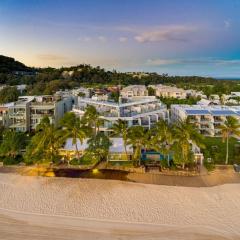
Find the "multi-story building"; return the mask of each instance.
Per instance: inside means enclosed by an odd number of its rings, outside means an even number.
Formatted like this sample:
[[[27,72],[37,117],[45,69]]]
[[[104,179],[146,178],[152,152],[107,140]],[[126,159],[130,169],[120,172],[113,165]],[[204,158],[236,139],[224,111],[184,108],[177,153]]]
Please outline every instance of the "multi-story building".
[[[126,121],[129,127],[131,126],[135,126],[139,125],[144,127],[149,128],[160,119],[168,120],[168,112],[166,106],[159,101],[159,100],[154,97],[148,97],[146,98],[128,99],[128,101],[124,103],[119,102],[119,103],[112,102],[108,101],[97,101],[93,99],[87,98],[78,98],[78,105],[73,108],[73,112],[81,117],[83,116],[88,105],[94,106],[100,114],[100,116],[104,121],[104,123],[99,130],[103,131],[109,131],[113,124],[119,119]]]
[[[155,91],[155,95],[159,97],[170,98],[185,99],[187,96],[187,94],[185,90],[184,89],[178,88],[174,86],[170,86],[159,84],[157,85],[149,85],[149,87],[153,88]]]
[[[48,116],[51,123],[57,124],[61,117],[63,117],[64,113],[71,110],[74,102],[71,97],[62,98],[59,96],[51,96],[48,95],[44,96],[31,96],[19,97],[19,100],[13,103],[13,105],[8,108],[8,114],[10,125],[9,123],[9,128],[15,129],[17,131],[27,132],[28,131],[34,131],[41,120],[44,116]]]
[[[148,91],[146,87],[147,86],[141,85],[132,85],[128,86],[122,89],[120,93],[121,97],[124,98],[141,97],[148,96]]]
[[[191,123],[192,123],[198,128],[200,133],[207,136],[221,136],[221,131],[219,128],[219,126],[224,124],[227,116],[232,116],[236,118],[240,121],[240,106],[212,106],[190,105],[172,105],[171,108],[170,117],[171,115],[171,121],[183,120],[187,118],[188,117],[189,118]]]

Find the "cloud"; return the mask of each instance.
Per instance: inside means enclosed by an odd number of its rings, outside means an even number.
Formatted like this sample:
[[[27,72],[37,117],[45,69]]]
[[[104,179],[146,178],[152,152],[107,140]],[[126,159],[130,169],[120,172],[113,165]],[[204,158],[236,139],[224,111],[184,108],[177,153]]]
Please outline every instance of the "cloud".
[[[120,36],[119,41],[123,43],[128,41],[128,38],[126,37],[121,37]]]
[[[231,27],[231,20],[225,20],[224,23],[224,28],[228,29],[229,28]]]
[[[52,54],[38,54],[37,57],[39,60],[54,61],[60,61],[68,59],[65,57],[66,56]]]
[[[106,42],[107,41],[106,37],[102,36],[98,36],[98,40],[101,42]]]
[[[174,59],[148,59],[146,64],[148,65],[155,66],[166,65],[179,63],[179,61]]]
[[[202,59],[148,59],[145,64],[147,65],[154,66],[168,65],[179,64],[179,65],[184,64],[195,64],[193,65],[203,64],[222,65],[229,65],[227,66],[234,65],[240,65],[240,59],[221,59],[209,58],[206,58]]]
[[[84,36],[86,37],[79,37],[78,40],[82,42],[89,42],[93,39],[90,37]]]
[[[145,31],[139,34],[134,37],[136,41],[140,43],[151,42],[171,41],[186,41],[189,39],[189,35],[196,31],[196,28],[188,26],[180,25],[176,25],[178,26],[163,26],[150,31]]]

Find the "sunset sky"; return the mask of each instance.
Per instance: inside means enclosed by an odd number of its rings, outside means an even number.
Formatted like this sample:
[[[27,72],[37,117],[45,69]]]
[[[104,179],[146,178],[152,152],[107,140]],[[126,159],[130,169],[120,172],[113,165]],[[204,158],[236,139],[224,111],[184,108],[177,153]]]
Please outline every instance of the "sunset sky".
[[[95,66],[99,65],[108,69],[115,69],[123,71],[155,71],[161,73],[168,73],[172,75],[196,75],[220,77],[240,77],[240,0],[126,0],[13,0],[0,0],[0,54],[13,57],[30,66],[48,66],[57,67],[75,65],[83,63],[88,63]]]

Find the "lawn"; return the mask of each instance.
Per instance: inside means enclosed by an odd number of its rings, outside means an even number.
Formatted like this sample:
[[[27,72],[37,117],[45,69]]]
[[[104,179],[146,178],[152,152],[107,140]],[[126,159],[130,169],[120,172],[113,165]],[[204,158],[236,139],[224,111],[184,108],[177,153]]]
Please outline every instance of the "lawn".
[[[222,138],[214,137],[205,137],[204,142],[206,148],[202,150],[204,154],[205,159],[210,158],[211,158],[214,163],[217,164],[223,164],[225,163],[226,153],[226,142],[223,142]],[[234,138],[230,138],[229,141],[229,163],[231,164],[236,163],[240,163],[240,143]]]

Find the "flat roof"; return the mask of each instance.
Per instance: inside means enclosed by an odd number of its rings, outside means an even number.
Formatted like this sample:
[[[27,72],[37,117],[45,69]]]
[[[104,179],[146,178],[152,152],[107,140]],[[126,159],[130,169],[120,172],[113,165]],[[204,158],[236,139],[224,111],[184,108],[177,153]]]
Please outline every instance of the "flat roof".
[[[130,106],[140,104],[155,102],[157,102],[161,103],[158,99],[154,98],[149,98],[137,100],[131,102],[123,103],[118,103],[107,101],[100,101],[94,100],[90,98],[81,98],[79,101],[79,102],[92,103],[92,104],[108,106],[113,107],[117,107],[115,108]]]
[[[187,109],[185,110],[188,115],[210,115],[211,113],[207,110],[198,109],[194,110],[195,109]]]
[[[227,115],[225,116],[234,115],[239,115],[237,113],[231,110],[224,109],[222,110],[213,110],[211,111],[212,115],[216,116]]]
[[[222,106],[218,105],[214,106],[194,105],[172,105],[172,108],[175,108],[184,111],[188,115],[204,115],[223,116],[232,116],[236,115],[240,116],[240,106]]]

